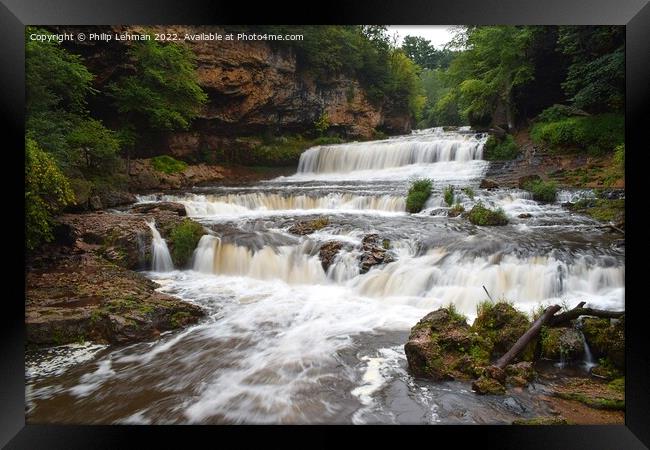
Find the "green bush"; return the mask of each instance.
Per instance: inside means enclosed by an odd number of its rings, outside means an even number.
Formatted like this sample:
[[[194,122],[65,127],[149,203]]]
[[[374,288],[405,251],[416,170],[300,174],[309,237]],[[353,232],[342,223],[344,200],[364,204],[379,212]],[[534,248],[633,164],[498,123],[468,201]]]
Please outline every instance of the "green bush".
[[[171,174],[178,173],[183,171],[187,168],[187,164],[181,161],[179,161],[167,155],[160,155],[162,156],[157,156],[151,159],[151,163],[156,170],[167,174]]]
[[[202,226],[200,224],[189,219],[185,219],[171,231],[169,242],[172,249],[171,254],[175,266],[182,267],[188,263],[200,239],[205,233]]]
[[[431,193],[432,185],[432,180],[428,179],[419,179],[413,181],[407,195],[406,204],[406,208],[409,213],[416,213],[421,211]]]
[[[536,181],[531,181],[524,185],[524,189],[532,193],[533,195],[533,199],[537,201],[548,202],[554,202],[556,198],[557,190],[557,186],[555,182],[545,182],[541,180],[534,180]]]
[[[508,160],[515,159],[519,153],[519,148],[511,135],[507,135],[503,138],[498,138],[492,134],[486,142],[484,148],[484,158],[487,160]]]
[[[482,202],[478,202],[469,213],[468,217],[471,223],[482,226],[499,226],[508,224],[508,219],[504,211],[500,208],[493,210],[485,207]]]
[[[538,122],[532,127],[530,135],[534,143],[541,144],[546,144],[557,150],[558,148],[575,149],[597,155],[613,151],[616,147],[624,142],[624,115],[612,113],[590,116],[570,117],[550,122]]]
[[[315,128],[321,135],[330,127],[330,123],[328,114],[324,111],[320,116],[314,123]]]
[[[448,206],[452,206],[454,199],[454,190],[453,186],[449,186],[445,188],[444,193],[444,198],[445,202]]]
[[[474,199],[475,195],[475,191],[470,187],[464,187],[463,189],[462,187],[462,192],[463,192],[472,200]]]
[[[41,244],[52,240],[53,216],[60,212],[64,207],[74,202],[75,197],[67,179],[60,171],[54,159],[37,146],[37,142],[27,138],[25,150],[25,228],[26,240],[25,244],[28,249],[32,250]]]

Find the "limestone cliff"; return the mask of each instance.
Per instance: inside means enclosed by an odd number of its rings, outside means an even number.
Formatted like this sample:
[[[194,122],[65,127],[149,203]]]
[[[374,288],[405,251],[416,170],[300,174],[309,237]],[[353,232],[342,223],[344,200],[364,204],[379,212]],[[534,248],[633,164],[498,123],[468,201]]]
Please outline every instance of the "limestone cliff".
[[[200,85],[208,95],[209,101],[201,116],[195,119],[189,130],[164,134],[156,133],[148,135],[139,148],[140,156],[149,156],[163,152],[187,159],[218,149],[232,160],[233,152],[245,151],[252,143],[237,138],[257,136],[267,133],[308,133],[314,131],[314,122],[323,114],[327,114],[331,125],[329,131],[348,139],[371,138],[378,130],[392,135],[410,132],[412,120],[408,112],[393,112],[388,104],[371,104],[358,80],[341,75],[318,81],[309,72],[308,68],[300,67],[290,47],[263,41],[216,41],[183,41],[195,52]],[[129,70],[128,62],[125,58],[125,46],[132,45],[128,42],[87,42],[83,44],[75,43],[69,50],[81,54],[97,78],[98,87],[113,80],[116,76]],[[148,27],[148,30],[179,34],[224,33],[224,29],[216,26],[170,26],[162,28]],[[144,27],[110,27],[112,32],[142,32]],[[108,27],[93,27],[95,32],[107,31]]]

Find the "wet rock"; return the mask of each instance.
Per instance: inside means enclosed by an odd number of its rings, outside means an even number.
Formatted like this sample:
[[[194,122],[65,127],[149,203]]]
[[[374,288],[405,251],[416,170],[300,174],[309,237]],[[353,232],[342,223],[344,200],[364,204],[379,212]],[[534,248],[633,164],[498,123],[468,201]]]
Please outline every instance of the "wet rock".
[[[526,315],[521,312],[516,310],[513,306],[505,302],[501,302],[493,303],[488,302],[480,304],[478,314],[472,326],[472,330],[488,340],[492,347],[491,349],[492,357],[497,357],[506,353],[514,344],[530,327],[530,323]],[[533,357],[536,341],[534,341],[515,359],[518,361],[524,360],[531,361]]]
[[[579,331],[573,328],[555,328],[543,327],[541,334],[541,356],[548,359],[557,360],[567,359],[570,360],[577,360],[582,358],[584,354],[584,345],[582,337]]]
[[[159,202],[154,203],[145,203],[136,205],[130,208],[130,212],[135,213],[156,213],[162,211],[168,211],[173,213],[179,216],[186,216],[187,214],[185,206],[179,203],[171,202]]]
[[[495,189],[499,188],[499,184],[495,181],[487,178],[482,180],[479,187],[482,189],[489,189],[487,190]]]
[[[410,336],[405,348],[409,369],[413,375],[436,380],[466,379],[474,377],[483,372],[481,368],[488,364],[489,353],[484,347],[485,343],[480,337],[471,332],[465,318],[450,308],[442,308],[430,313],[419,321],[411,330]]]
[[[329,219],[325,217],[319,218],[307,221],[299,221],[290,227],[289,226],[288,232],[298,235],[305,235],[313,233],[318,230],[323,228],[329,224]]]
[[[625,343],[624,324],[624,316],[619,319],[595,318],[584,318],[581,325],[582,332],[589,346],[594,358],[606,358],[615,368],[624,369],[624,359],[625,352],[624,347]]]
[[[319,255],[323,269],[327,272],[329,268],[334,261],[339,252],[343,248],[343,243],[338,241],[329,241],[322,245],[319,251]]]
[[[391,242],[386,239],[382,239],[376,234],[367,234],[362,240],[362,253],[359,258],[360,266],[360,273],[367,273],[373,266],[390,263],[395,260],[393,256],[386,248],[386,241],[388,241],[388,247]]]
[[[28,271],[26,283],[26,309],[25,322],[28,345],[57,345],[88,340],[101,343],[122,344],[155,338],[162,331],[174,329],[196,321],[205,314],[200,308],[155,290],[158,285],[139,274],[122,268],[93,253],[84,253],[69,255],[60,255],[48,267]]]
[[[521,189],[525,189],[525,186],[531,182],[537,181],[541,181],[542,179],[539,175],[535,174],[531,175],[528,175],[519,177],[517,183],[518,188]]]
[[[504,395],[506,392],[505,386],[498,381],[492,378],[484,376],[482,376],[477,380],[472,383],[472,388],[477,394],[482,395]]]
[[[522,387],[527,385],[529,382],[533,381],[535,374],[532,363],[527,361],[523,361],[518,363],[509,365],[505,368],[506,376],[506,383]]]
[[[518,218],[527,219],[532,217],[532,214],[528,213],[522,213],[518,215]]]

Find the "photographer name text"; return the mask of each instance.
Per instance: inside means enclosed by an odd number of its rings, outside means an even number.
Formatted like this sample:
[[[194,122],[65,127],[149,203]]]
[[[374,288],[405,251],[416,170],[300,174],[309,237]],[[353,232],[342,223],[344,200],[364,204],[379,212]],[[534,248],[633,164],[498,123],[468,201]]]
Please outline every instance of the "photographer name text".
[[[299,34],[279,34],[257,33],[207,33],[189,34],[167,33],[158,33],[144,34],[124,32],[125,33],[108,33],[104,32],[100,33],[66,33],[55,34],[42,34],[34,33],[29,36],[29,40],[44,41],[54,41],[58,42],[71,41],[102,41],[106,42],[113,41],[147,41],[151,40],[160,41],[303,41],[303,35]]]

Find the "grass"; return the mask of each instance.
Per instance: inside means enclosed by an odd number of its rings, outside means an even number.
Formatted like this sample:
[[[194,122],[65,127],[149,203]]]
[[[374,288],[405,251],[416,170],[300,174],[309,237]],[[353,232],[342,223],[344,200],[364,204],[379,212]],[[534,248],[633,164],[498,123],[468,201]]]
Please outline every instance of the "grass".
[[[470,187],[465,187],[460,190],[463,192],[472,200],[474,200],[475,195],[475,191]]]
[[[519,153],[519,148],[511,134],[501,138],[491,135],[487,140],[484,147],[484,158],[487,160],[511,160],[516,158]]]
[[[444,198],[445,202],[448,206],[452,206],[454,199],[454,190],[453,186],[447,186],[444,191]]]
[[[179,161],[167,155],[162,155],[151,158],[151,162],[155,170],[168,174],[180,173],[186,169],[187,165],[185,162]]]
[[[432,184],[432,180],[428,179],[417,179],[412,182],[407,195],[406,204],[406,208],[409,213],[415,213],[420,212],[431,194]]]
[[[595,155],[601,155],[612,151],[624,142],[624,115],[612,113],[588,116],[561,117],[542,113],[538,118],[539,122],[532,127],[530,135],[534,143],[548,145],[553,151],[575,150]]]
[[[575,203],[571,208],[572,211],[582,213],[602,222],[615,222],[623,219],[625,212],[625,199],[582,199]]]
[[[469,213],[468,218],[472,224],[482,226],[500,226],[508,224],[508,219],[504,211],[500,208],[493,210],[485,207],[482,202],[478,202]]]
[[[533,199],[537,201],[548,202],[553,202],[556,200],[557,190],[557,184],[554,182],[547,182],[540,180],[536,180],[528,183],[523,188],[533,194]]]
[[[465,210],[463,206],[459,203],[457,203],[449,210],[448,215],[450,217],[456,217],[463,213]]]

